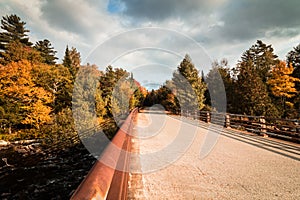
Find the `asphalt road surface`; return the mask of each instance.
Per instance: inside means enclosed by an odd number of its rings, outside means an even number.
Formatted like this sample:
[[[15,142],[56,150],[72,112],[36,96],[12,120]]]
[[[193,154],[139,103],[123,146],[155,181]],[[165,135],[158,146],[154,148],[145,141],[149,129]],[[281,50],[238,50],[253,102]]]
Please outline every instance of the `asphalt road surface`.
[[[300,199],[300,145],[241,132],[230,129],[226,129],[189,119],[166,115],[163,111],[153,110],[147,110],[138,114],[134,127],[133,150],[138,156],[132,156],[129,189],[129,199],[252,199]],[[200,156],[200,151],[204,145],[206,148],[205,158]],[[204,142],[208,138],[213,141]],[[214,139],[217,139],[215,144]]]

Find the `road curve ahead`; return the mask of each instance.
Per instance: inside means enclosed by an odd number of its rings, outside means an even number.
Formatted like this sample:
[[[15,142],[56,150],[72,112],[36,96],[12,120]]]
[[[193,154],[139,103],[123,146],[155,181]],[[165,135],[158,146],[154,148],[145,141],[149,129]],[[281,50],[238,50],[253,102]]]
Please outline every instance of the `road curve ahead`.
[[[229,129],[224,129],[219,136],[216,144],[211,152],[204,159],[200,159],[199,152],[207,134],[215,134],[208,130],[209,126],[201,121],[196,127],[195,121],[186,119],[184,123],[178,118],[165,115],[163,111],[147,110],[138,114],[134,127],[133,150],[138,156],[132,156],[129,189],[129,199],[226,199],[300,199],[300,145],[264,138],[254,135],[242,133]],[[182,139],[185,133],[188,139]],[[188,145],[191,138],[192,140],[191,145]],[[188,146],[187,151],[183,146]],[[195,138],[188,135],[195,135]]]

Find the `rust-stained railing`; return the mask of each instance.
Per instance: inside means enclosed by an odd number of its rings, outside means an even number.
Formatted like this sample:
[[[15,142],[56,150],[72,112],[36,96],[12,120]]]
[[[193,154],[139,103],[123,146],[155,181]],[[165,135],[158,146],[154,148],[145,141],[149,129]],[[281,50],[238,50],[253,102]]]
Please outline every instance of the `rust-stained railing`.
[[[133,125],[133,120],[137,112],[135,108],[127,118],[115,136],[112,141],[105,150],[100,159],[94,165],[86,177],[79,186],[74,193],[71,199],[75,200],[106,199],[114,199],[112,200],[126,199],[127,197],[128,180],[129,156],[128,152],[130,152],[131,144],[131,133]]]

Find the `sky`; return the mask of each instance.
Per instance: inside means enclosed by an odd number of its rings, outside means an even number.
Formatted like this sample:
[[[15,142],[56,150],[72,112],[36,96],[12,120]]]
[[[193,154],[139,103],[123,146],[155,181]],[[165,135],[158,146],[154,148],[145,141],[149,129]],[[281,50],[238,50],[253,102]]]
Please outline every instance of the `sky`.
[[[15,14],[21,17],[30,31],[29,35],[32,42],[45,39],[49,39],[58,53],[60,63],[67,45],[76,47],[81,54],[83,64],[96,64],[101,70],[110,64],[114,67],[121,67],[133,72],[136,79],[149,89],[162,84],[167,79],[171,77],[172,72],[178,65],[185,54],[189,54],[198,70],[202,70],[207,73],[213,60],[225,58],[229,61],[229,66],[234,67],[244,51],[251,47],[258,39],[267,44],[272,44],[275,52],[281,59],[285,59],[287,53],[300,43],[300,19],[299,14],[300,0],[184,0],[57,0],[0,0],[0,10],[1,16]]]

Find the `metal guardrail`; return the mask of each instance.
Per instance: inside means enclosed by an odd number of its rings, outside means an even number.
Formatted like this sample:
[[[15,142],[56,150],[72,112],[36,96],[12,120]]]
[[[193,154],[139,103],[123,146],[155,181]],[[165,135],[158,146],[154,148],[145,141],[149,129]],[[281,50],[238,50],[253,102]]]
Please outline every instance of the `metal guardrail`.
[[[100,159],[94,165],[86,177],[79,186],[74,193],[71,198],[72,200],[109,199],[118,200],[127,198],[129,160],[130,158],[128,152],[132,151],[131,150],[131,135],[129,134],[132,130],[133,126],[133,120],[137,112],[137,109],[134,109],[127,118],[115,136],[112,141],[105,150],[102,155]]]
[[[181,114],[186,117],[190,117],[196,119],[209,123],[211,123],[223,126],[229,128],[229,127],[254,133],[265,136],[268,136],[285,139],[296,142],[300,143],[300,120],[294,119],[283,119],[269,118],[262,116],[254,116],[235,114],[223,113],[203,111],[182,111]]]

